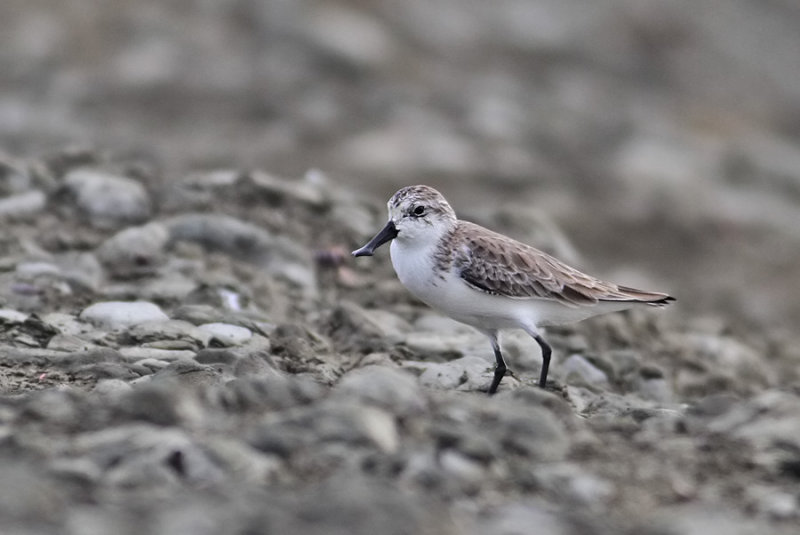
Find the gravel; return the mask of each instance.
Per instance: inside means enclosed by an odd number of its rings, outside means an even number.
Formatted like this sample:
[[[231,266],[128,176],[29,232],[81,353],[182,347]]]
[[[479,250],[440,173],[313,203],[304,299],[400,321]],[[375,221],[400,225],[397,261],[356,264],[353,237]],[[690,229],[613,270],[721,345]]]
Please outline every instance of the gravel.
[[[0,532],[26,534],[450,534],[791,534],[800,527],[800,334],[800,222],[799,79],[794,63],[800,40],[800,18],[787,2],[704,0],[688,6],[624,0],[474,3],[370,0],[355,3],[159,2],[36,5],[14,0],[0,3],[0,72],[4,72],[0,127]],[[500,343],[512,371],[492,398],[485,395],[495,364],[486,336],[436,314],[409,295],[395,277],[386,250],[357,264],[347,254],[385,224],[385,201],[399,186],[426,182],[445,193],[459,215],[545,249],[583,269],[621,283],[673,292],[679,301],[669,310],[620,313],[546,331],[554,354],[547,390],[537,388],[541,351],[525,333],[504,333]]]

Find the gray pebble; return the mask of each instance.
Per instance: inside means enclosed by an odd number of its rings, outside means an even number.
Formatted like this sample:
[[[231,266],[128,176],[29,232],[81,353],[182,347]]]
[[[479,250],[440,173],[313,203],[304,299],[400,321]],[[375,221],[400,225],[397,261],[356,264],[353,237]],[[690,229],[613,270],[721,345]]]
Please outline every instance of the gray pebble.
[[[287,408],[311,403],[321,398],[325,392],[321,385],[303,377],[273,373],[268,373],[255,376],[246,376],[235,379],[218,386],[212,391],[215,402],[227,410],[263,413],[270,410],[282,410]]]
[[[481,357],[464,357],[444,363],[433,363],[405,362],[403,366],[423,369],[419,377],[420,384],[437,389],[487,392],[493,377],[493,365]],[[515,377],[506,376],[501,384],[501,389],[518,387],[519,382]]]
[[[262,266],[272,275],[282,278],[307,289],[312,289],[316,284],[309,250],[283,236],[277,236],[255,225],[226,215],[212,214],[182,214],[163,221],[170,233],[171,241],[190,241],[199,243],[212,250],[217,250]]]
[[[61,277],[74,289],[82,289],[89,290],[94,292],[99,291],[105,281],[106,275],[105,271],[95,255],[91,252],[73,251],[69,251],[55,256],[54,262],[59,268]]]
[[[595,366],[582,355],[574,354],[567,358],[559,367],[560,372],[564,377],[564,381],[570,384],[578,386],[578,385],[599,387],[607,387],[609,383],[607,375]]]
[[[248,186],[253,188],[257,194],[276,204],[291,202],[303,204],[310,208],[319,210],[328,204],[327,192],[321,186],[320,181],[311,180],[291,181],[260,171],[256,171],[247,174],[244,178]]]
[[[143,226],[124,229],[108,239],[97,249],[96,253],[98,258],[113,276],[120,277],[140,276],[154,273],[165,261],[165,248],[169,239],[169,230],[161,223],[154,222]]]
[[[86,456],[102,469],[104,483],[113,487],[156,489],[163,485],[176,488],[182,480],[195,484],[206,484],[218,481],[223,477],[221,470],[183,430],[141,423],[118,426],[114,428],[80,435],[75,442],[75,453]]]
[[[72,352],[85,351],[97,348],[95,344],[79,337],[71,335],[57,334],[48,341],[46,348],[53,350]]]
[[[99,362],[101,363],[89,364],[71,368],[71,373],[78,379],[83,379],[89,381],[101,379],[122,379],[129,380],[138,378],[140,375],[132,366],[126,363],[114,362]]]
[[[154,342],[173,341],[185,342],[191,348],[195,349],[207,345],[210,339],[209,334],[188,322],[180,320],[159,320],[143,322],[133,325],[118,337],[121,342],[129,345],[138,344],[150,344]]]
[[[58,312],[53,312],[42,316],[42,320],[56,329],[64,335],[79,336],[93,329],[88,323],[79,322],[75,315]]]
[[[236,475],[246,482],[256,485],[260,485],[277,475],[283,464],[277,456],[268,455],[253,448],[240,440],[222,436],[216,436],[210,438],[204,445],[204,449],[208,451],[222,468],[231,473]]]
[[[238,532],[243,533],[267,533],[261,526],[269,526],[269,533],[316,535],[405,535],[414,534],[437,535],[456,535],[461,533],[441,503],[426,494],[420,496],[404,491],[398,484],[388,484],[374,478],[367,477],[357,471],[341,469],[321,484],[301,493],[287,493],[269,507],[264,507],[261,500],[261,513]]]
[[[384,350],[395,345],[404,339],[405,334],[410,328],[407,322],[393,313],[383,310],[367,310],[350,301],[340,301],[332,312],[329,321],[331,337],[337,344],[345,349],[357,350],[363,353]]]
[[[37,216],[43,211],[47,203],[47,196],[43,191],[36,189],[1,198],[0,199],[0,218],[17,219],[26,219]]]
[[[137,365],[145,368],[152,372],[160,370],[168,366],[171,361],[165,360],[161,360],[154,358],[144,358],[135,362]]]
[[[637,382],[636,389],[643,399],[656,401],[665,404],[672,404],[675,400],[675,396],[670,382],[662,378],[658,378],[646,379],[642,378]]]
[[[209,336],[209,343],[215,343],[221,346],[239,346],[245,343],[252,338],[253,334],[251,330],[244,327],[223,323],[205,323],[196,328]]]
[[[103,379],[98,381],[92,390],[93,393],[104,398],[116,400],[131,391],[133,387],[128,382],[117,379]]]
[[[78,206],[93,225],[100,228],[111,228],[130,223],[139,223],[147,219],[151,212],[151,203],[147,192],[141,183],[126,177],[112,174],[99,169],[79,168],[68,172],[64,178],[64,182],[67,188],[75,197]]]
[[[20,418],[40,420],[44,422],[52,422],[68,426],[75,425],[82,419],[78,405],[78,398],[85,395],[74,390],[58,389],[49,389],[34,393],[26,399],[21,412]]]
[[[490,344],[485,336],[472,330],[468,332],[445,333],[433,331],[415,331],[408,333],[404,340],[405,345],[413,352],[425,357],[442,356],[448,357],[461,356],[486,359],[492,355]]]
[[[492,509],[466,532],[470,535],[480,535],[488,533],[495,533],[505,535],[525,535],[531,533],[532,526],[536,527],[536,532],[545,535],[568,535],[573,532],[568,521],[564,521],[542,504],[535,502],[531,503],[511,502]]]
[[[491,436],[496,436],[506,451],[544,461],[553,461],[563,459],[567,452],[569,445],[569,439],[564,426],[551,412],[540,408],[526,406],[510,401],[501,412],[501,418],[497,423],[494,432],[485,426],[486,432]],[[505,404],[501,398],[498,402]]]
[[[54,484],[52,478],[48,477],[42,469],[41,462],[34,462],[16,455],[16,462],[6,457],[0,465],[0,480],[14,492],[0,492],[0,509],[3,513],[4,531],[26,535],[37,533],[52,534],[58,533],[54,527],[62,520],[68,501],[68,492],[64,486]],[[20,526],[18,532],[15,526]]]
[[[195,352],[191,350],[177,350],[134,346],[130,347],[122,347],[119,351],[123,358],[128,361],[132,362],[150,359],[171,362],[182,360],[194,359]]]
[[[262,351],[256,351],[243,356],[236,361],[234,368],[234,375],[237,377],[247,377],[272,376],[281,375],[269,353]]]
[[[147,300],[175,302],[180,302],[189,298],[190,294],[197,288],[197,281],[193,278],[187,276],[177,271],[182,268],[178,265],[171,265],[167,264],[155,276],[149,277],[141,284],[137,286],[136,292],[140,299]]]
[[[150,302],[140,301],[127,302],[117,301],[96,303],[84,309],[79,316],[81,320],[114,330],[120,330],[135,325],[151,321],[165,321],[170,318],[156,305]]]
[[[184,304],[175,309],[172,315],[174,319],[187,321],[195,325],[200,325],[206,323],[220,322],[224,317],[224,313],[216,307],[206,304]]]
[[[757,511],[775,520],[785,520],[797,518],[800,511],[800,502],[795,494],[776,489],[763,485],[749,486],[746,491],[746,499],[750,506]]]
[[[38,277],[60,277],[61,271],[58,266],[51,262],[47,261],[29,261],[18,263],[15,270],[18,277],[24,280],[32,280]]]
[[[426,401],[417,381],[412,375],[407,372],[382,366],[368,366],[352,370],[343,376],[334,389],[334,393],[337,397],[351,399],[355,397],[366,403],[372,404],[396,414],[405,416],[422,413],[426,407]]]
[[[196,355],[195,360],[202,364],[233,364],[241,358],[241,356],[234,352],[227,349],[211,348],[201,349]]]
[[[63,362],[73,365],[94,364],[108,362],[121,362],[123,359],[121,353],[113,349],[105,347],[99,347],[86,350],[81,350],[73,352],[63,358]]]
[[[596,508],[601,507],[609,501],[615,492],[614,484],[587,472],[583,467],[573,463],[564,462],[562,463],[554,463],[538,467],[534,476],[536,480],[537,487],[548,492],[569,503]]]
[[[145,383],[133,385],[132,389],[115,405],[116,411],[126,419],[149,422],[157,425],[168,426],[186,424],[197,421],[201,416],[200,408],[190,389],[184,388],[176,382],[165,382],[151,381]]]
[[[335,443],[344,445],[376,448],[385,453],[395,452],[399,444],[399,436],[394,418],[388,413],[379,409],[351,403],[328,401],[308,407],[300,407],[269,416],[251,430],[248,442],[260,450],[283,456],[289,456],[305,447],[318,447],[326,444]]]
[[[22,323],[28,318],[28,314],[16,310],[10,309],[0,309],[0,320],[10,323]]]
[[[5,154],[0,153],[0,195],[12,195],[27,192],[30,188],[32,184],[32,179],[29,165],[24,161],[13,158]]]

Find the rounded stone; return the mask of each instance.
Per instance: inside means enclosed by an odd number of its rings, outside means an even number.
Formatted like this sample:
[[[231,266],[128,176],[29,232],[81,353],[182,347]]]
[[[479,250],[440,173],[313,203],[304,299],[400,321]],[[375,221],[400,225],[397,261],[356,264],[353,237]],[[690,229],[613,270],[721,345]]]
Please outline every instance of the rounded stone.
[[[69,172],[65,177],[64,181],[69,191],[75,196],[78,207],[82,209],[89,220],[95,227],[108,228],[127,223],[137,223],[145,220],[150,216],[151,208],[149,196],[143,185],[132,179],[122,176],[118,176],[98,169],[80,168]]]
[[[357,397],[362,400],[400,415],[418,414],[424,411],[426,403],[418,382],[410,373],[396,369],[389,368],[385,366],[372,365],[352,370],[344,375],[336,387],[335,391],[339,396],[347,398]]]
[[[165,260],[164,251],[169,239],[169,233],[166,227],[159,223],[151,223],[146,225],[124,229],[105,241],[97,250],[98,259],[116,276],[131,276],[155,273],[157,269]]]
[[[156,321],[165,321],[170,318],[154,303],[143,301],[124,302],[116,301],[95,303],[83,310],[80,315],[80,319],[101,327],[105,327],[113,330],[122,329],[145,322]]]
[[[25,192],[13,195],[0,199],[0,217],[12,219],[20,219],[31,218],[41,213],[46,206],[47,202],[46,194],[40,190],[32,190]]]
[[[198,329],[211,335],[211,343],[216,341],[223,346],[236,346],[241,345],[251,339],[252,335],[252,331],[244,327],[225,323],[209,323],[198,326]]]
[[[22,323],[28,318],[28,314],[12,309],[0,309],[0,320],[11,323]]]

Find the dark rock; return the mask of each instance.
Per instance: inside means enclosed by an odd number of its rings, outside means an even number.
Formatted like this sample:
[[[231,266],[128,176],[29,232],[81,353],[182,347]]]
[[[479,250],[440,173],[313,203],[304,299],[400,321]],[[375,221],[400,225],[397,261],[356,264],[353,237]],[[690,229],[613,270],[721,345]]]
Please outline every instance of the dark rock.
[[[226,364],[232,364],[239,360],[241,357],[233,351],[227,349],[209,348],[200,350],[196,355],[195,360],[201,364],[215,364],[219,363]]]

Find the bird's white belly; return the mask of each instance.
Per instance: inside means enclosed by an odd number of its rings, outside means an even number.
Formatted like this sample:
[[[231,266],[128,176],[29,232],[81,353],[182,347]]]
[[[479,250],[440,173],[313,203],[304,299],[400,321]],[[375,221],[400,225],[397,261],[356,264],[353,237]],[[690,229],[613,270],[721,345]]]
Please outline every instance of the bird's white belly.
[[[456,320],[483,329],[518,328],[523,322],[534,326],[528,306],[523,301],[487,294],[471,288],[456,274],[450,271],[437,273],[432,254],[425,250],[417,251],[401,249],[393,242],[391,249],[392,263],[400,281],[412,294],[430,306],[441,311]]]
[[[424,249],[412,249],[396,246],[396,240],[390,247],[393,266],[401,283],[414,295],[427,304],[456,320],[484,330],[511,328],[524,328],[530,331],[542,326],[565,324],[579,321],[598,314],[629,308],[631,303],[600,303],[588,306],[570,307],[550,299],[519,299],[489,294],[471,287],[453,271],[437,272],[431,251]]]

